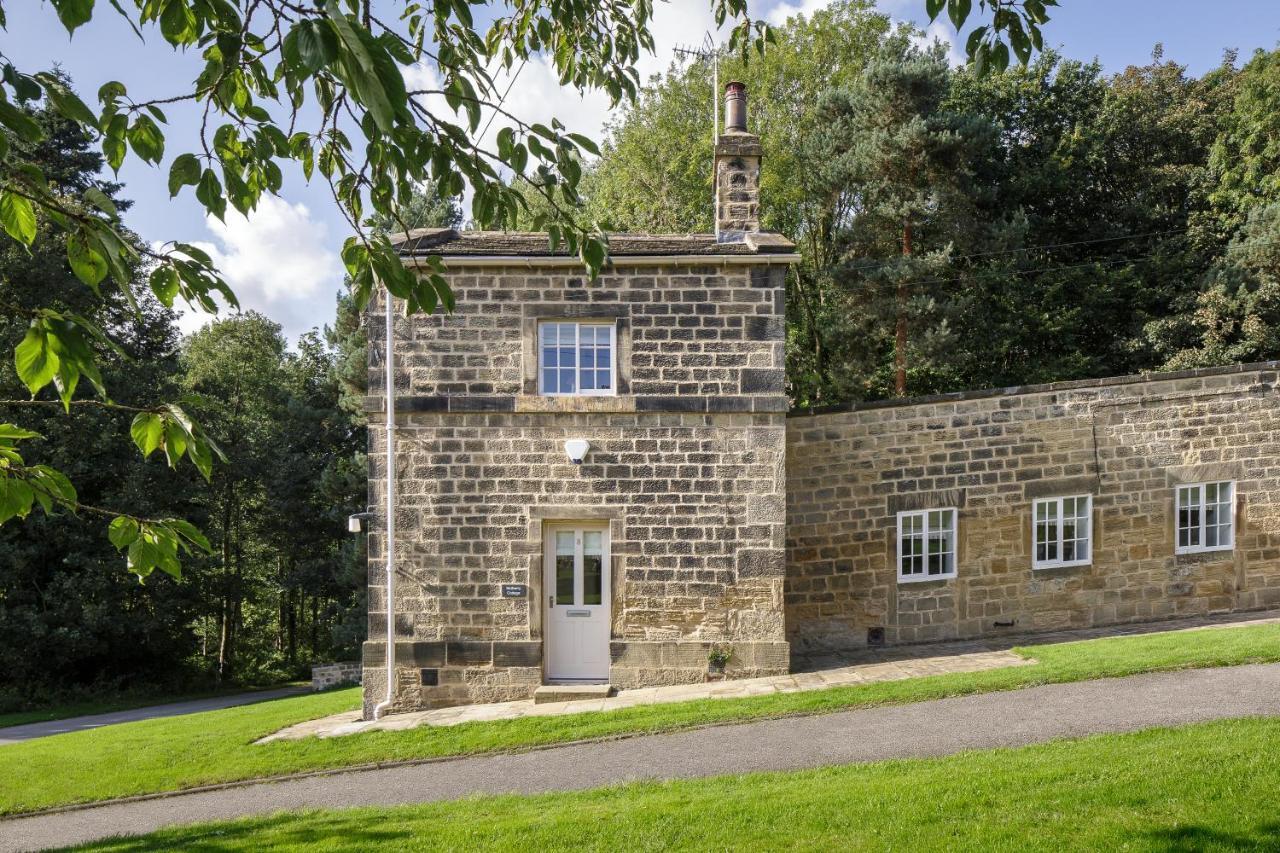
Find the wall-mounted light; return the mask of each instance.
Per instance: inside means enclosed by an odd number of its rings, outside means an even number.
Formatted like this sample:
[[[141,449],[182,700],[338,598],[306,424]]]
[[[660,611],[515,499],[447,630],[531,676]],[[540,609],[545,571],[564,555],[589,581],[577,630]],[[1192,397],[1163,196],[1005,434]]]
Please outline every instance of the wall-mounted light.
[[[565,450],[571,462],[575,464],[581,464],[590,448],[590,444],[587,440],[579,439],[573,439],[565,442]]]
[[[348,533],[358,533],[362,532],[362,520],[374,517],[374,513],[367,511],[353,514],[348,517]]]

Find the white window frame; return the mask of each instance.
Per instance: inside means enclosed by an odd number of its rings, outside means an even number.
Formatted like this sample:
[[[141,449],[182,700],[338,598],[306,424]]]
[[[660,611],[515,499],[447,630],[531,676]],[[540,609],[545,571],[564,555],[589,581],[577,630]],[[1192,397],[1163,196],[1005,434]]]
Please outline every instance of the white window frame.
[[[1234,550],[1235,542],[1237,488],[1234,480],[1180,484],[1175,486],[1174,517],[1174,540],[1175,554],[1192,554]],[[1216,487],[1220,490],[1224,486],[1229,489],[1227,533],[1227,541],[1210,546],[1204,544],[1208,527],[1205,497],[1208,487]],[[1198,496],[1199,518],[1195,528],[1182,528],[1181,521],[1185,495],[1192,492]],[[1198,544],[1180,545],[1182,529],[1196,530],[1198,534]],[[1221,505],[1222,501],[1215,501],[1215,505]],[[1220,523],[1213,526],[1221,528]]]
[[[958,509],[954,507],[938,507],[921,510],[901,511],[897,513],[897,524],[896,571],[898,583],[910,583],[953,579],[957,577],[958,553]],[[929,516],[933,513],[950,513],[950,551],[944,552],[950,555],[950,573],[928,575],[928,545],[931,533],[935,532],[929,527]],[[922,553],[924,572],[917,574],[903,574],[903,564],[904,520],[910,517],[920,517],[923,522],[920,536],[925,548]]]
[[[1086,494],[1034,499],[1032,507],[1032,569],[1049,569],[1088,565],[1092,563],[1093,521],[1092,496]],[[1064,503],[1072,500],[1076,501],[1085,500],[1085,526],[1084,537],[1074,536],[1072,541],[1084,538],[1084,556],[1071,560],[1064,560],[1062,556],[1064,552]],[[1056,559],[1039,560],[1040,537],[1039,508],[1047,504],[1056,505]]]
[[[536,350],[538,394],[542,396],[568,397],[589,396],[617,396],[618,355],[616,322],[549,318],[539,321],[535,346]],[[544,361],[544,329],[552,325],[572,325],[575,330],[575,363],[574,368],[575,390],[570,392],[546,390],[544,378],[544,369],[562,369],[558,368],[546,368]],[[585,326],[608,329],[610,361],[609,370],[610,388],[582,390],[582,363],[581,330]]]

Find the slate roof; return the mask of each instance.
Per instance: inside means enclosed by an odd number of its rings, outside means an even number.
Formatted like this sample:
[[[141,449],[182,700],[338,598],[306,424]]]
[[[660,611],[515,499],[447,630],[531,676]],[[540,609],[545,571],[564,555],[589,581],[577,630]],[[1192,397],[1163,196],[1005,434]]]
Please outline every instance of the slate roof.
[[[391,239],[403,256],[492,256],[545,257],[568,256],[569,252],[563,243],[552,253],[546,233],[533,233],[482,231],[459,231],[455,229],[416,229],[409,232],[407,239]],[[711,234],[609,234],[610,257],[704,255],[709,256],[779,254],[794,254],[794,244],[776,232],[745,233],[741,240],[720,242]]]

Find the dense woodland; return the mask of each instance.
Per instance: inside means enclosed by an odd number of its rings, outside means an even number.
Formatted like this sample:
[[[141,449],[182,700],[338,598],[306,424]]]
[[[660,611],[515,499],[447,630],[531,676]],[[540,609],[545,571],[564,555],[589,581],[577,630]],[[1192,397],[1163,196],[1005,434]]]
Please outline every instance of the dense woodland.
[[[857,400],[1280,357],[1280,52],[1224,57],[1222,66],[1196,79],[1156,48],[1150,64],[1107,76],[1098,65],[1046,52],[1028,66],[985,77],[950,67],[943,55],[862,2],[845,2],[779,29],[777,44],[747,66],[723,56],[720,75],[748,83],[752,127],[766,147],[762,190],[765,224],[796,239],[804,261],[788,281],[788,376],[793,404],[804,409]],[[57,302],[103,322],[126,350],[99,354],[117,407],[32,401],[9,363],[0,365],[0,422],[21,416],[45,437],[30,448],[31,460],[55,463],[75,480],[85,510],[0,525],[0,707],[87,693],[174,690],[298,677],[311,661],[355,657],[364,634],[364,541],[346,532],[345,517],[365,507],[364,333],[350,299],[337,298],[333,324],[290,343],[269,318],[251,313],[229,316],[182,340],[171,312],[152,300],[135,316],[108,287],[101,302],[73,278],[57,236],[42,232],[31,253],[0,236],[0,301],[12,307]],[[695,63],[654,79],[608,130],[600,160],[585,164],[580,214],[611,230],[703,231],[711,229],[710,73]],[[186,563],[180,581],[157,572],[141,586],[103,536],[94,507],[176,515],[198,524],[215,549]],[[172,470],[156,459],[141,463],[129,441],[130,407],[182,397],[229,457],[206,483],[189,465]],[[52,133],[32,155],[65,190],[95,184],[127,211],[127,192],[104,175],[101,158],[75,126],[35,113]],[[459,207],[427,187],[406,218],[411,226],[459,223]],[[25,329],[10,309],[0,314],[0,341],[11,350]]]

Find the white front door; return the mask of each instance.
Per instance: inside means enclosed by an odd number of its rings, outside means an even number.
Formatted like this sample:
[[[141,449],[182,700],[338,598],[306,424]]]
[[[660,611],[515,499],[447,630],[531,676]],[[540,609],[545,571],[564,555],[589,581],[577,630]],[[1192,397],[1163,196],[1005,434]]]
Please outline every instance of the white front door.
[[[564,524],[546,527],[544,592],[547,603],[546,636],[546,677],[552,680],[608,681],[610,654],[610,585],[608,529],[606,525]]]

